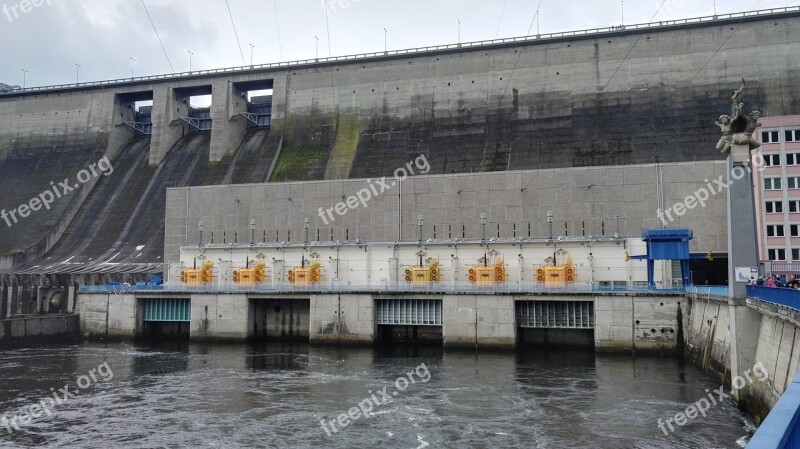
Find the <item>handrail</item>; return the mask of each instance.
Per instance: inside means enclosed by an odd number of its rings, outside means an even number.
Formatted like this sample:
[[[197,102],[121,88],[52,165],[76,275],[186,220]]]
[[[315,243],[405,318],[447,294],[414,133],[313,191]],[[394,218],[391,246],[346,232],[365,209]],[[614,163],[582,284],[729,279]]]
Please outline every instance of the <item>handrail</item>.
[[[428,52],[489,46],[512,43],[544,41],[569,37],[577,37],[619,32],[665,28],[682,25],[765,16],[795,12],[800,14],[800,6],[787,7],[691,18],[638,24],[607,27],[496,39],[395,50],[310,59],[202,70],[107,80],[34,87],[20,88],[5,92],[0,92],[0,97],[29,93],[44,92],[63,89],[78,89],[84,87],[109,86],[124,84],[131,84],[144,81],[165,80],[192,76],[222,74],[232,72],[241,72],[264,69],[296,67],[326,63],[398,56]]]

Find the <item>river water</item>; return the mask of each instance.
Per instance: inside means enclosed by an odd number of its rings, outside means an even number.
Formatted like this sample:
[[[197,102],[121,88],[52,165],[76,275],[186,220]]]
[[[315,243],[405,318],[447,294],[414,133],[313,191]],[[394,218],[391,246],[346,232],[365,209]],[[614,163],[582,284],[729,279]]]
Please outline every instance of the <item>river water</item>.
[[[178,343],[155,345],[128,343],[84,343],[71,345],[0,348],[0,412],[6,413],[0,427],[0,447],[113,448],[391,448],[742,448],[754,429],[751,420],[726,399],[708,411],[666,436],[658,426],[658,419],[667,420],[720,385],[697,368],[670,359],[597,355],[591,352],[543,352],[475,353],[426,348],[363,349],[323,347],[285,343],[229,345]]]

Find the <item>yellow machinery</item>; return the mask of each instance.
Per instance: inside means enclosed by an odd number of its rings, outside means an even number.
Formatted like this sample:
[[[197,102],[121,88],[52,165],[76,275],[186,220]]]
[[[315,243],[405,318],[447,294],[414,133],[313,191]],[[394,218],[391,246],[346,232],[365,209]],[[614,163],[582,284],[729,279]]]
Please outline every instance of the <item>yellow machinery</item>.
[[[408,267],[404,269],[405,281],[414,285],[424,285],[429,283],[438,282],[441,280],[441,275],[438,261],[434,260],[430,260],[427,266],[422,266],[422,260],[420,260],[420,265],[418,266]]]
[[[188,285],[198,285],[211,283],[213,271],[213,262],[207,261],[202,264],[200,269],[194,268],[181,271],[181,282]]]
[[[248,262],[248,268],[242,268],[233,271],[233,282],[242,285],[251,285],[260,284],[264,282],[266,278],[266,274],[265,263],[262,261],[258,261],[254,263],[253,268],[250,268]]]
[[[288,282],[294,284],[294,285],[305,286],[319,283],[321,279],[321,265],[319,261],[312,261],[308,267],[305,266],[305,257],[301,266],[302,267],[296,267],[288,270]]]
[[[486,262],[488,258],[484,257],[484,266],[475,265],[468,268],[468,278],[469,282],[478,286],[488,286],[500,283],[504,283],[506,280],[506,270],[503,263],[504,262],[502,258],[497,258],[492,266],[489,266]]]
[[[568,258],[565,265],[557,266],[553,266],[543,265],[536,267],[536,282],[547,286],[556,286],[573,283],[576,281],[576,271],[571,259]]]

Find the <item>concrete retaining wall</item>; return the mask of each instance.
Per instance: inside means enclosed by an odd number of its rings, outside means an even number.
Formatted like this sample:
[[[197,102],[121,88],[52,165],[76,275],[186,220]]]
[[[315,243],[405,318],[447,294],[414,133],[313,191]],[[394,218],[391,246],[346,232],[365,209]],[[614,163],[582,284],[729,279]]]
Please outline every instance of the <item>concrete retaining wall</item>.
[[[76,315],[44,315],[39,316],[15,318],[0,320],[0,343],[26,342],[39,338],[63,336],[69,338],[79,336],[79,322],[80,318]]]

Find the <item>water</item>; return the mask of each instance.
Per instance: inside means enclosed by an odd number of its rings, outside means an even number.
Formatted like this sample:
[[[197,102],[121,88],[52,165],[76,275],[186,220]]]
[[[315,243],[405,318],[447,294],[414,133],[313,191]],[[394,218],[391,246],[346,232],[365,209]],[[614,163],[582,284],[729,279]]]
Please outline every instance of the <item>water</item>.
[[[35,403],[45,403],[61,388],[76,395],[51,408],[52,417],[37,408],[32,411],[43,415],[22,426],[16,417],[19,430],[0,426],[0,447],[112,448],[351,448],[355,447],[418,448],[742,448],[754,428],[750,419],[736,409],[729,399],[667,436],[657,426],[658,419],[670,418],[720,385],[698,369],[673,360],[596,355],[590,352],[468,353],[426,348],[383,350],[320,347],[297,344],[226,345],[175,343],[155,347],[130,343],[83,343],[75,345],[0,348],[0,409],[9,421]],[[378,402],[385,401],[377,392],[385,388],[392,400],[373,409],[369,418],[360,417],[328,436],[319,420],[330,421],[362,402],[366,410],[373,390]],[[394,383],[401,376],[415,379],[402,392],[403,382]]]

